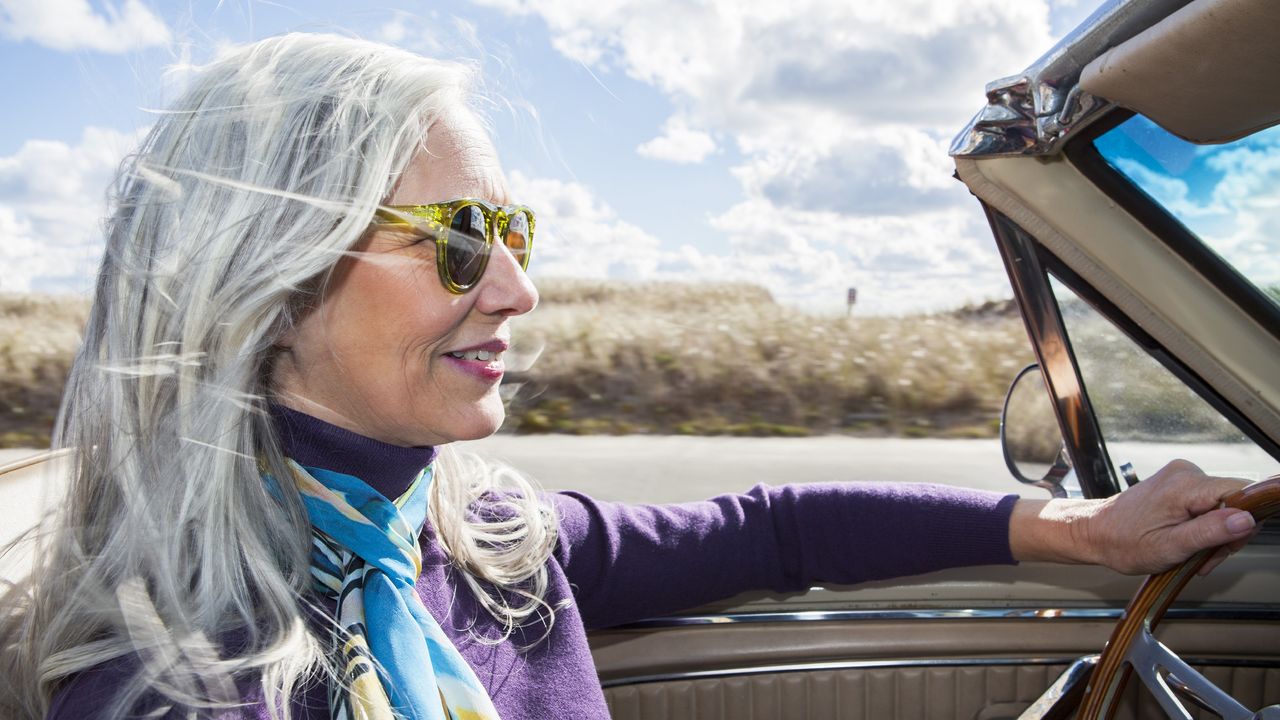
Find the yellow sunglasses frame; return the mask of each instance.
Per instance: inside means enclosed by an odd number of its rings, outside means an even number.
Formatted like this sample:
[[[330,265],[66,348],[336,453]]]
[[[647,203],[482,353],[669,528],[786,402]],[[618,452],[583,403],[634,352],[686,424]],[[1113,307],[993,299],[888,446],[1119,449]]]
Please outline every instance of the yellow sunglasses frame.
[[[492,252],[495,237],[506,237],[511,217],[522,212],[528,217],[528,229],[522,258],[517,258],[523,270],[527,270],[532,249],[536,219],[533,211],[524,205],[497,206],[476,198],[465,198],[447,202],[422,205],[402,205],[380,206],[370,226],[406,228],[424,232],[435,237],[437,268],[441,282],[450,293],[464,294],[476,286],[482,279]],[[474,281],[465,285],[459,283],[450,275],[446,259],[452,220],[458,212],[469,207],[479,207],[485,222],[485,242],[480,260],[481,264]]]

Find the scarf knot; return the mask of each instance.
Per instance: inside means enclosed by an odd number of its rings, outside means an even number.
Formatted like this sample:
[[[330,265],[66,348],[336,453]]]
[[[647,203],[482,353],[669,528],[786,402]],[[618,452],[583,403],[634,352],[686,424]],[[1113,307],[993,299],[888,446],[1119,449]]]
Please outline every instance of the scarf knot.
[[[334,649],[343,673],[330,690],[330,712],[332,720],[452,720],[498,720],[497,710],[474,672],[423,604],[415,589],[422,563],[418,537],[425,523],[432,467],[424,468],[401,496],[391,501],[356,477],[289,461],[313,528],[311,574],[316,593],[337,601],[336,621],[346,634]]]

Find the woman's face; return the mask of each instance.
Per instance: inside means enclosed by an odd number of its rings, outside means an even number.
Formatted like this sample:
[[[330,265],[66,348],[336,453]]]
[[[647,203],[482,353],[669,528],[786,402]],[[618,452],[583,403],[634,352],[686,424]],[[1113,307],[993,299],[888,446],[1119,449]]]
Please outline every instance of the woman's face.
[[[412,237],[389,229],[372,233],[355,248],[356,253],[340,262],[322,299],[281,342],[283,350],[273,369],[273,386],[281,403],[368,437],[402,446],[432,445],[487,436],[496,430],[505,415],[498,388],[503,370],[502,351],[510,344],[510,319],[533,310],[539,296],[507,248],[496,242],[482,280],[465,295],[448,293],[437,274],[434,242],[412,243]],[[508,205],[506,185],[489,138],[473,115],[460,111],[441,117],[429,127],[425,149],[411,161],[388,202],[393,205],[427,204],[470,197]],[[456,356],[475,349],[498,353],[486,360]]]

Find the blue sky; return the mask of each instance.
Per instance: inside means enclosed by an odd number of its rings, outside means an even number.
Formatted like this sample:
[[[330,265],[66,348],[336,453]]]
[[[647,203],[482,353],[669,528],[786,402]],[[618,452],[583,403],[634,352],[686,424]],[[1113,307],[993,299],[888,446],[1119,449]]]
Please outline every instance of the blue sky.
[[[1265,288],[1280,288],[1280,194],[1280,125],[1231,142],[1217,145],[1194,145],[1167,132],[1143,116],[1136,115],[1097,139],[1096,146],[1112,165],[1165,208],[1210,247],[1256,285]]]
[[[1004,277],[976,203],[950,176],[947,142],[981,104],[984,82],[1022,69],[1094,8],[1090,0],[897,0],[765,2],[658,0],[480,0],[451,2],[381,2],[352,9],[350,2],[160,1],[0,0],[0,79],[8,93],[0,125],[0,290],[71,292],[87,289],[99,248],[104,191],[115,166],[183,82],[191,66],[206,62],[222,47],[289,31],[336,32],[394,43],[421,53],[475,63],[482,73],[497,145],[516,197],[539,210],[541,234],[532,272],[537,276],[750,280],[767,286],[783,301],[816,308],[841,309],[846,287],[857,285],[865,312],[905,312],[1006,295]]]

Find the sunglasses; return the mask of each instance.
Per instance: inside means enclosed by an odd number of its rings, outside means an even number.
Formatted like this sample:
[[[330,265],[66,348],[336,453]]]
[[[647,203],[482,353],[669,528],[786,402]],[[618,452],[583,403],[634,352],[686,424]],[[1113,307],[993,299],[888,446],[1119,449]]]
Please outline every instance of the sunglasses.
[[[489,259],[496,236],[525,271],[528,267],[535,223],[534,213],[526,207],[517,205],[499,207],[480,200],[467,198],[443,203],[408,206],[380,206],[372,222],[374,226],[404,228],[435,238],[438,271],[443,285],[453,294],[464,294],[480,282]]]

